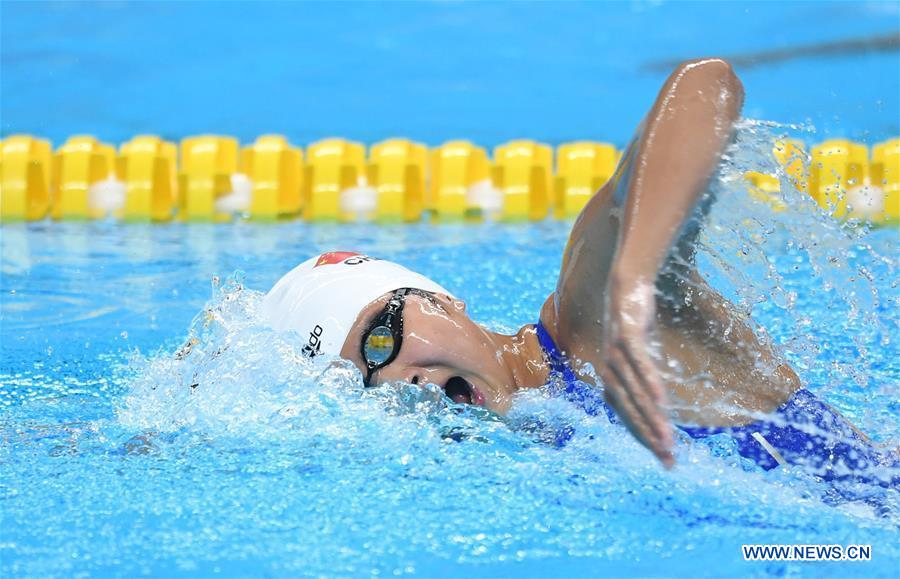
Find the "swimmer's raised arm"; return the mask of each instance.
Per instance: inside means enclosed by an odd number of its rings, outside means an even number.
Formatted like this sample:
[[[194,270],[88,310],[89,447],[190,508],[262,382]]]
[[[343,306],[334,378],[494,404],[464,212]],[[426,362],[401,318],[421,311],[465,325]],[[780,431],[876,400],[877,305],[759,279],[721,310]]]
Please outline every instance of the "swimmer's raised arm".
[[[587,205],[575,222],[564,256],[557,288],[542,310],[541,319],[559,345],[571,358],[592,364],[606,387],[605,396],[631,432],[667,466],[672,464],[672,429],[666,406],[666,392],[650,350],[656,321],[655,284],[659,271],[701,196],[731,135],[743,102],[743,87],[728,63],[719,59],[701,59],[683,63],[671,74],[628,148],[613,178]]]

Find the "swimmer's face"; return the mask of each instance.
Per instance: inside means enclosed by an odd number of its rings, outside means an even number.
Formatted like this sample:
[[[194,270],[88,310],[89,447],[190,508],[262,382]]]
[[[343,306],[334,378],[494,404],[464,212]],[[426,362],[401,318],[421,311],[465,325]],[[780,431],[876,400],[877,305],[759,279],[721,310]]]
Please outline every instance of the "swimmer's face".
[[[431,384],[439,386],[453,401],[483,406],[497,413],[504,413],[509,409],[515,382],[513,375],[491,338],[491,334],[468,317],[464,302],[444,294],[434,294],[431,299],[415,294],[406,294],[403,312],[403,336],[401,346],[395,359],[372,375],[370,382],[373,386],[399,381],[415,384]],[[384,310],[393,293],[392,292],[371,303],[360,313],[343,346],[340,356],[355,363],[365,376],[367,367],[360,351],[361,342],[372,323]]]

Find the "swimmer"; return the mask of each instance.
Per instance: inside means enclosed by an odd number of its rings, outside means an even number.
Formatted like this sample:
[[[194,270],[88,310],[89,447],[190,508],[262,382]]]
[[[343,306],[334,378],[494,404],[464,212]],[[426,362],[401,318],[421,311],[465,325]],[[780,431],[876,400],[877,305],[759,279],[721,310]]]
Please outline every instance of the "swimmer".
[[[734,438],[740,453],[766,468],[806,460],[828,478],[878,462],[870,443],[845,420],[802,387],[797,375],[739,312],[701,277],[695,265],[694,246],[711,200],[705,189],[733,133],[743,102],[743,86],[726,60],[711,58],[685,62],[667,79],[652,107],[627,148],[613,177],[588,203],[572,227],[555,291],[545,300],[536,324],[525,325],[514,335],[502,335],[483,328],[466,316],[466,304],[435,282],[396,264],[351,252],[330,252],[310,259],[286,274],[263,299],[262,312],[276,330],[291,330],[303,340],[304,355],[326,354],[351,360],[360,370],[366,388],[397,381],[438,385],[453,402],[482,406],[501,415],[507,412],[516,391],[550,385],[551,392],[569,399],[591,414],[606,413],[620,422],[667,467],[673,466],[673,423],[694,439],[725,432]]]

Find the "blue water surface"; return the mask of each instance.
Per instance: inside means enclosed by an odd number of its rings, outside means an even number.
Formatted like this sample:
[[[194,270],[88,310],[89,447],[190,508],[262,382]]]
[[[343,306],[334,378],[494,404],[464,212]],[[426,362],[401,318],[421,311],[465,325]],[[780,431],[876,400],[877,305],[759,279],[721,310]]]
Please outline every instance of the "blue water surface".
[[[3,71],[0,104],[2,136],[22,132],[45,136],[58,144],[72,134],[89,133],[109,142],[122,142],[144,132],[176,139],[196,133],[223,133],[248,141],[271,131],[303,144],[334,135],[369,143],[399,135],[432,144],[463,137],[487,146],[522,137],[555,143],[575,139],[600,139],[623,145],[647,110],[670,67],[653,64],[703,56],[733,56],[895,34],[900,30],[900,8],[896,2],[640,2],[540,2],[511,4],[494,2],[308,3],[270,2],[3,2],[0,6],[0,43]],[[787,123],[813,122],[820,137],[846,136],[870,143],[900,134],[900,53],[893,51],[798,58],[737,69],[747,88],[746,114]]]

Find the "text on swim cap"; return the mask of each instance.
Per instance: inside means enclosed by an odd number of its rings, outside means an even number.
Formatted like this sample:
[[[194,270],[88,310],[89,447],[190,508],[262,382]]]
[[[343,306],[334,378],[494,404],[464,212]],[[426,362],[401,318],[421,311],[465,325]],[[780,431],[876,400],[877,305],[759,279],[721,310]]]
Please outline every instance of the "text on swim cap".
[[[301,351],[302,354],[311,358],[319,354],[321,350],[321,337],[324,331],[321,325],[316,325],[312,331],[310,332],[308,341]]]
[[[346,265],[358,265],[370,261],[378,261],[380,258],[375,258],[368,256],[363,255],[359,255],[354,257],[346,259],[343,263]]]

